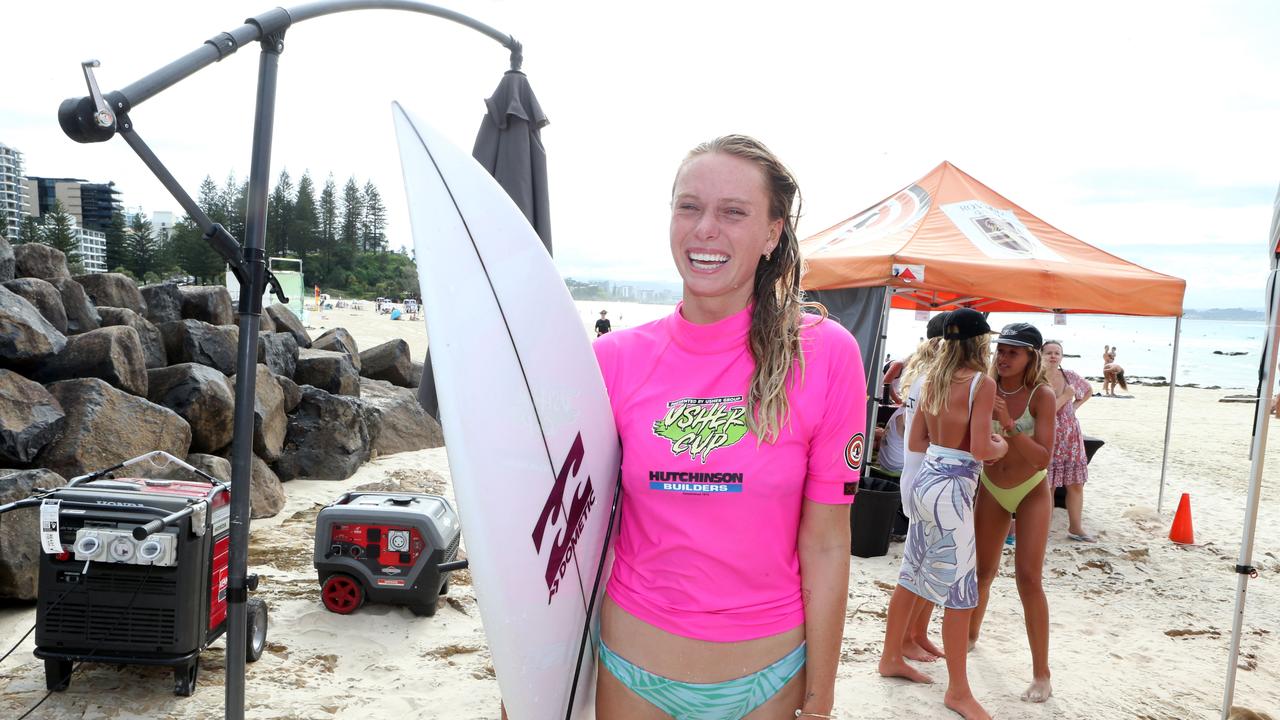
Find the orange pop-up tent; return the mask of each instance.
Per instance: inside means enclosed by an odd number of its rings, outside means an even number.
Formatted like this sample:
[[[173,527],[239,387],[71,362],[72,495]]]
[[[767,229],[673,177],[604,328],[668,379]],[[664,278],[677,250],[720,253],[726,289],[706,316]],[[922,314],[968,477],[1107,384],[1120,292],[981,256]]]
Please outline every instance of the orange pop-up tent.
[[[879,326],[873,337],[859,337],[868,350],[868,388],[880,388],[880,360],[890,306],[907,309],[940,310],[966,306],[984,311],[1083,313],[1176,317],[1176,323],[1158,507],[1162,510],[1185,281],[1143,268],[1085,243],[1049,225],[946,161],[921,179],[862,212],[800,242],[807,268],[801,284],[808,291],[884,287],[883,294],[860,296],[847,303],[848,315],[860,316],[846,325]]]
[[[1180,317],[1186,281],[1154,272],[1092,247],[1044,222],[946,161],[923,178],[873,207],[800,242],[808,267],[802,283],[809,290],[863,287],[892,287],[894,307],[932,309],[966,305],[986,311],[1015,312],[1039,311]]]

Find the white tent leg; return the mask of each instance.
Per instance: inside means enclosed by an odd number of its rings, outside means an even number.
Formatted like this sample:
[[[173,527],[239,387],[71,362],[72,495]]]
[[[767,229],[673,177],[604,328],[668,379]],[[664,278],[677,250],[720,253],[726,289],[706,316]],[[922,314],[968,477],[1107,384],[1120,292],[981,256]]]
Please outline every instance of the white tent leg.
[[[1162,508],[1169,454],[1174,397],[1176,386],[1176,375],[1180,344],[1180,332],[1182,316],[1177,316],[1175,324],[1175,337],[1169,384],[1168,403],[1160,480],[1157,508],[1157,514],[1162,513]]]
[[[1221,719],[1227,720],[1233,698],[1248,582],[1251,577],[1252,554],[1270,418],[1269,413],[1270,400],[1274,390],[1277,356],[1277,344],[1280,340],[1280,294],[1277,290],[1277,261],[1273,258],[1271,275],[1268,288],[1271,295],[1268,314],[1269,336],[1266,347],[1264,380],[1261,387],[1256,409],[1248,493],[1241,544],[1236,568],[1238,581]]]

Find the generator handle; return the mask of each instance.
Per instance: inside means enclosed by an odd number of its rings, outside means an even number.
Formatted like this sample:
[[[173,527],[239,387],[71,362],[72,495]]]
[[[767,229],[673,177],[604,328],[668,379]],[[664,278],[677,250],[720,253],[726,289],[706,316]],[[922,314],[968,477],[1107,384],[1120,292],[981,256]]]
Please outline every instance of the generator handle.
[[[463,559],[439,564],[437,568],[439,572],[446,572],[467,569],[469,566],[469,559]]]
[[[156,519],[139,526],[133,527],[132,534],[135,540],[142,540],[146,538],[150,535],[161,530],[167,525],[172,524],[183,518],[192,514],[200,503],[194,503],[178,511],[161,518]]]
[[[0,505],[0,516],[10,511],[27,507],[32,507],[40,505],[43,501],[43,497],[36,497],[32,498],[27,498]]]

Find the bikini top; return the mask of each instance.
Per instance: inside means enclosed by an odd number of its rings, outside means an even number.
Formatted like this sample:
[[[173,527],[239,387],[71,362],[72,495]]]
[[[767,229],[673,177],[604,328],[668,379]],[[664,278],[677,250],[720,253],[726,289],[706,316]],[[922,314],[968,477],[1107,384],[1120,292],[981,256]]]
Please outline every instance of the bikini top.
[[[1027,405],[1022,414],[1015,420],[1013,430],[1006,433],[998,420],[993,420],[993,432],[1007,437],[1019,434],[1031,434],[1035,428],[1035,420],[1030,411],[1030,406],[1031,398],[1040,385],[1039,383],[1032,389],[1028,399]]]

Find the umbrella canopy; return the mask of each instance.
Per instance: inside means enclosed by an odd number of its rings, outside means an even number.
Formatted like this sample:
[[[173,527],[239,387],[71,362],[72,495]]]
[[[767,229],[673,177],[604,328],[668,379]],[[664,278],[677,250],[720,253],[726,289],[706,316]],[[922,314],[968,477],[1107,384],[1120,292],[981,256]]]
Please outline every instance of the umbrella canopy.
[[[926,176],[874,206],[800,242],[808,267],[802,283],[809,290],[886,286],[894,289],[893,307],[941,309],[963,304],[991,312],[1073,312],[1153,316],[1181,316],[1185,281],[1140,267],[1085,243],[1049,225],[948,162],[943,162]]]
[[[527,76],[521,71],[513,70],[505,73],[494,94],[485,101],[488,111],[483,120],[473,150],[473,157],[498,181],[524,213],[550,253],[552,248],[547,178],[546,154],[540,138],[540,130],[549,123],[530,87]]]
[[[546,155],[539,133],[549,122],[538,102],[524,73],[518,70],[510,70],[505,73],[493,95],[485,100],[487,109],[476,139],[472,155],[499,183],[522,211],[543,242],[548,253],[552,253]],[[418,392],[419,404],[438,421],[439,412],[429,348]]]

